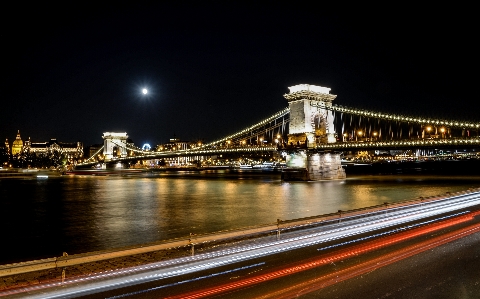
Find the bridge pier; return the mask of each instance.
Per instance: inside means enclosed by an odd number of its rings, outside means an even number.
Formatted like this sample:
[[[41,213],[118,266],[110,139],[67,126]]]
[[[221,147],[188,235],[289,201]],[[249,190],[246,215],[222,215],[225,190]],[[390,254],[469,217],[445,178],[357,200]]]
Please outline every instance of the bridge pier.
[[[282,171],[282,179],[288,181],[309,181],[335,179],[342,179],[346,178],[346,174],[341,164],[341,157],[339,153],[323,152],[316,152],[306,150],[294,151],[289,153],[285,153],[287,168]]]

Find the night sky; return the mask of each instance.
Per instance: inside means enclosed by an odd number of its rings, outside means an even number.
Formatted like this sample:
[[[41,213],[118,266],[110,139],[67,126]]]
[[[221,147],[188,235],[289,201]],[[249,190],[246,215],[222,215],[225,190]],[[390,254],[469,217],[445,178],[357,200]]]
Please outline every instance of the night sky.
[[[0,136],[12,142],[19,129],[23,140],[31,137],[32,142],[43,142],[54,138],[62,142],[82,141],[85,146],[101,143],[103,132],[126,132],[136,145],[165,143],[174,136],[185,141],[213,141],[243,129],[288,106],[283,96],[291,85],[312,84],[331,88],[331,93],[337,95],[334,104],[387,112],[463,120],[479,120],[477,83],[478,73],[478,18],[473,7],[382,7],[353,7],[348,13],[338,9],[324,9],[299,1],[281,5],[277,1],[249,2],[176,1],[157,4],[139,2],[106,6],[73,4],[49,6],[42,4],[31,6],[24,3],[3,12],[1,33],[2,61]],[[148,87],[149,93],[144,97],[140,90]]]

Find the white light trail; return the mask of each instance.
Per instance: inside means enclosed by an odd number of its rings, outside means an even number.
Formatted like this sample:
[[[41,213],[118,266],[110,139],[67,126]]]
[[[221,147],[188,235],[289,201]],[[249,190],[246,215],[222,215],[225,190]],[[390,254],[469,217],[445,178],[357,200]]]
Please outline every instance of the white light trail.
[[[342,222],[335,224],[302,231],[307,234],[294,236],[299,233],[283,234],[283,240],[273,241],[202,254],[121,270],[98,274],[88,278],[81,278],[69,281],[64,284],[58,284],[56,288],[51,290],[45,289],[39,291],[40,287],[24,288],[31,294],[23,298],[71,298],[148,282],[214,268],[225,265],[313,245],[387,228],[426,218],[467,208],[476,205],[480,205],[480,192],[476,192],[468,194],[455,196],[451,198],[424,203],[388,210],[383,214],[375,214],[375,216],[357,219],[339,218]]]

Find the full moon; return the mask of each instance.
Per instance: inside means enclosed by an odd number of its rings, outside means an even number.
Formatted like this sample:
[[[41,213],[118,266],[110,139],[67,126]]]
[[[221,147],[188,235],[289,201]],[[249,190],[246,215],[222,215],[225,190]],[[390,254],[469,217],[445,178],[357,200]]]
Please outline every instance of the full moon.
[[[148,91],[145,87],[144,89],[143,87],[142,92],[144,95],[148,93]]]

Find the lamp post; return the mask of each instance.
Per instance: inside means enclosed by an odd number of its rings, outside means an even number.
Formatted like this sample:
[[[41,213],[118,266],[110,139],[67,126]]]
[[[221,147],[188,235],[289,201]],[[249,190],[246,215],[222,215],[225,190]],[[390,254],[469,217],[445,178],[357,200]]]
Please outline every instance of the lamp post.
[[[280,225],[282,221],[282,220],[277,218],[277,240],[280,240]]]
[[[361,138],[363,133],[361,130],[359,130],[356,135],[357,135],[361,142]]]
[[[429,125],[428,127],[427,125],[426,130],[428,134],[428,137],[430,140],[431,136],[430,132],[432,129]]]
[[[443,127],[441,127],[440,130],[442,138],[442,139],[445,138],[445,128]]]

